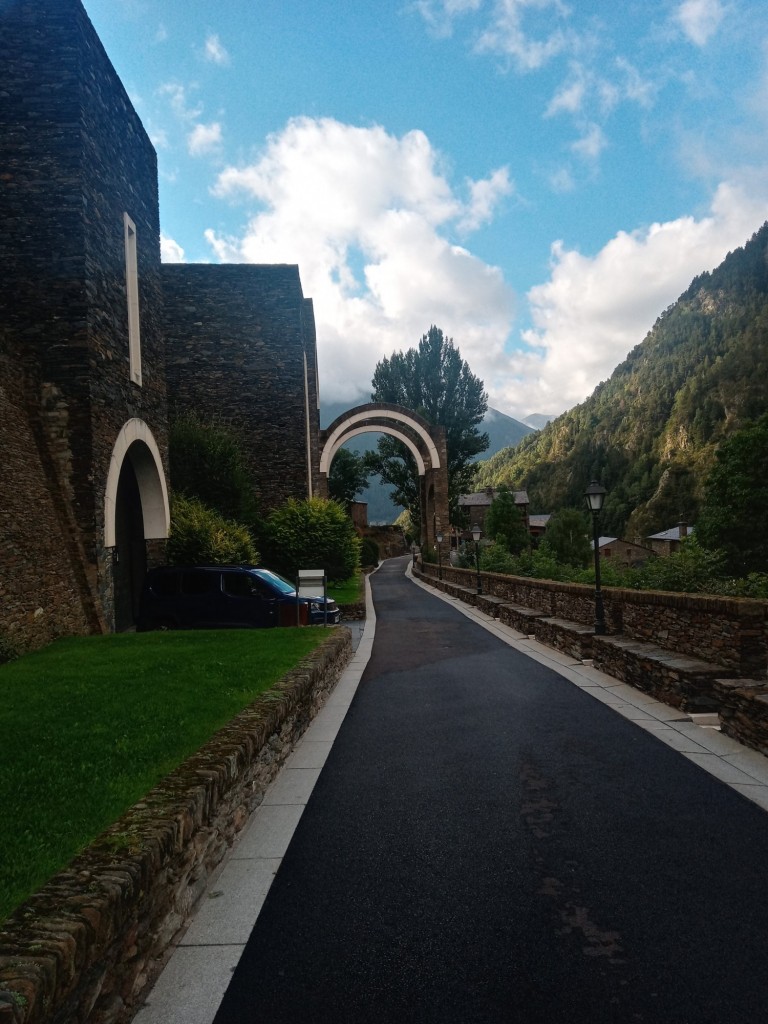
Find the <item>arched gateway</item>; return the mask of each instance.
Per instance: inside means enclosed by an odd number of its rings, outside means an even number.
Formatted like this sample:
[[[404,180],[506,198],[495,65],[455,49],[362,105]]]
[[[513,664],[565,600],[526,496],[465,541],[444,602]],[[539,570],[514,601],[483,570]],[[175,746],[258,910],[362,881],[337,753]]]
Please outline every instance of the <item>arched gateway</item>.
[[[340,447],[351,438],[364,433],[384,433],[397,438],[405,444],[414,456],[420,477],[421,491],[421,541],[434,548],[436,541],[436,532],[448,529],[448,484],[445,428],[433,426],[417,413],[397,405],[385,403],[370,403],[355,407],[339,416],[329,427],[320,432],[320,495],[328,495],[328,476],[333,458]]]

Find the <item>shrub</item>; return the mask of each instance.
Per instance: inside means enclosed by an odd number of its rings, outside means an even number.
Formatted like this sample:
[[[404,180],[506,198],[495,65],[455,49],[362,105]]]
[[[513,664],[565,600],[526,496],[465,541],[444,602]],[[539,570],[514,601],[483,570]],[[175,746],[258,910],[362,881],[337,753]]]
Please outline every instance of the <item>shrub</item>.
[[[480,562],[481,570],[491,572],[510,574],[515,573],[515,560],[503,543],[494,542],[482,547],[480,553]]]
[[[371,537],[363,537],[361,544],[361,553],[360,555],[361,565],[365,567],[378,566],[380,555],[379,546]]]
[[[176,419],[171,426],[169,441],[170,479],[172,491],[198,500],[227,519],[238,521],[250,526],[256,521],[257,511],[250,469],[239,439],[233,430],[220,423],[204,423],[194,415],[185,415]]]
[[[226,519],[197,499],[178,495],[173,498],[171,510],[171,528],[167,546],[167,558],[169,563],[174,565],[193,564],[256,564],[259,560],[259,554],[246,527]]]
[[[361,540],[355,534],[354,527],[344,508],[337,502],[320,498],[302,500],[291,499],[271,513],[265,524],[265,560],[267,564],[290,579],[295,579],[299,569],[323,568],[329,581],[336,582],[348,579],[359,565]]]

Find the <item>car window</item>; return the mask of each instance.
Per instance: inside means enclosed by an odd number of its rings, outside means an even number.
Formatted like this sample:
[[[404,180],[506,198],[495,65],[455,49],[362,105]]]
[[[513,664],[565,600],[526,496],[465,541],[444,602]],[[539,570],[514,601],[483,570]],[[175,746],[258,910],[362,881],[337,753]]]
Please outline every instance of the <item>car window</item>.
[[[239,597],[251,597],[253,590],[253,582],[247,573],[237,572],[226,572],[222,574],[223,578],[223,590],[229,595]]]
[[[275,590],[285,595],[295,596],[295,589],[289,582],[279,575],[268,570],[253,571],[252,575],[264,581]]]
[[[200,570],[191,570],[184,572],[182,589],[185,594],[194,595],[198,595],[207,594],[219,589],[219,584],[220,574],[215,572],[211,572]]]

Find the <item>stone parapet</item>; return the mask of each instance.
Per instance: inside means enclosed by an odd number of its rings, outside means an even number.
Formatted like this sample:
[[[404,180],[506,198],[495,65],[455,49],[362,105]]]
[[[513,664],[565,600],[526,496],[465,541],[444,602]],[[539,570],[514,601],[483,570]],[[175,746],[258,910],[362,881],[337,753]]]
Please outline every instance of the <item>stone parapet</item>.
[[[761,678],[768,668],[768,601],[705,595],[603,588],[607,635],[621,635],[717,665],[735,675]],[[484,594],[500,598],[514,607],[532,609],[544,617],[563,619],[572,623],[593,626],[595,614],[594,589],[590,586],[484,572],[480,575]],[[442,589],[449,593],[452,586],[476,589],[476,571],[449,566],[443,568]],[[426,562],[421,568],[423,579],[434,583],[438,567]]]
[[[722,732],[741,743],[754,749],[768,757],[768,682],[764,680],[720,679],[714,684],[719,706],[719,717]]]
[[[131,1019],[144,992],[159,972],[162,955],[186,924],[213,873],[297,741],[327,697],[351,656],[351,634],[343,626],[332,634],[277,685],[254,702],[113,825],[67,867],[18,908],[0,927],[0,1024],[120,1024]]]

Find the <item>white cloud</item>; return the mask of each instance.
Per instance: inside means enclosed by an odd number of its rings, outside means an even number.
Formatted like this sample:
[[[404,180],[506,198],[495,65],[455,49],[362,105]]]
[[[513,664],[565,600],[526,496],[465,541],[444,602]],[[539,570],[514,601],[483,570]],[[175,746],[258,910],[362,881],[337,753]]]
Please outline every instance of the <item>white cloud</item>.
[[[551,100],[544,116],[551,117],[563,112],[574,114],[581,110],[585,97],[586,85],[583,79],[579,78],[561,89]]]
[[[439,36],[447,36],[451,34],[454,20],[462,15],[479,10],[484,0],[415,0],[413,7],[423,18],[433,33]]]
[[[593,123],[585,126],[581,138],[572,143],[570,148],[574,153],[582,159],[589,162],[597,161],[607,143],[605,136],[599,125]]]
[[[533,325],[523,336],[530,349],[513,353],[506,368],[508,377],[495,382],[494,396],[497,406],[521,417],[532,410],[562,411],[585,399],[644,337],[662,311],[678,298],[696,275],[719,264],[728,252],[742,245],[768,216],[768,198],[760,199],[729,183],[718,186],[708,215],[700,219],[684,217],[631,232],[619,232],[594,256],[586,256],[557,242],[552,246],[552,271],[549,281],[530,290],[527,296]]]
[[[492,220],[495,209],[501,197],[514,193],[514,186],[509,177],[508,169],[504,167],[496,170],[487,179],[469,182],[470,201],[466,212],[458,222],[458,227],[461,232],[471,233]]]
[[[187,140],[188,151],[191,156],[204,156],[217,151],[222,144],[222,131],[220,123],[214,122],[210,124],[198,123],[188,135]]]
[[[675,19],[682,29],[686,37],[697,46],[703,47],[717,31],[724,17],[725,12],[720,0],[685,0],[680,5],[675,14]]]
[[[223,66],[230,64],[230,56],[217,34],[210,34],[206,40],[204,50],[204,56],[207,61]]]
[[[185,262],[185,255],[184,250],[175,240],[161,232],[160,238],[161,250],[161,258],[164,263],[181,263]]]
[[[173,113],[182,121],[194,120],[202,114],[202,106],[198,104],[190,107],[187,87],[177,83],[171,82],[162,84],[157,91],[160,96],[168,99]]]
[[[480,36],[476,46],[477,52],[488,52],[509,56],[520,71],[533,71],[548,63],[552,58],[569,48],[573,40],[571,34],[557,23],[558,19],[565,19],[570,12],[560,0],[496,0],[491,23]],[[530,10],[543,11],[552,15],[552,23],[536,37],[524,27],[525,13]]]
[[[413,131],[396,138],[380,127],[358,128],[327,119],[297,118],[269,140],[258,161],[246,167],[228,167],[219,176],[214,194],[234,199],[244,196],[262,207],[237,238],[224,238],[209,230],[205,236],[219,260],[298,263],[305,294],[314,298],[323,393],[328,399],[349,400],[368,394],[375,363],[395,350],[414,346],[433,322],[453,337],[476,374],[495,373],[512,320],[512,295],[498,268],[488,265],[450,239],[454,230],[468,230],[491,217],[496,201],[513,189],[505,168],[492,172],[486,180],[467,183],[468,200],[464,200],[441,171],[441,159],[422,132]]]

